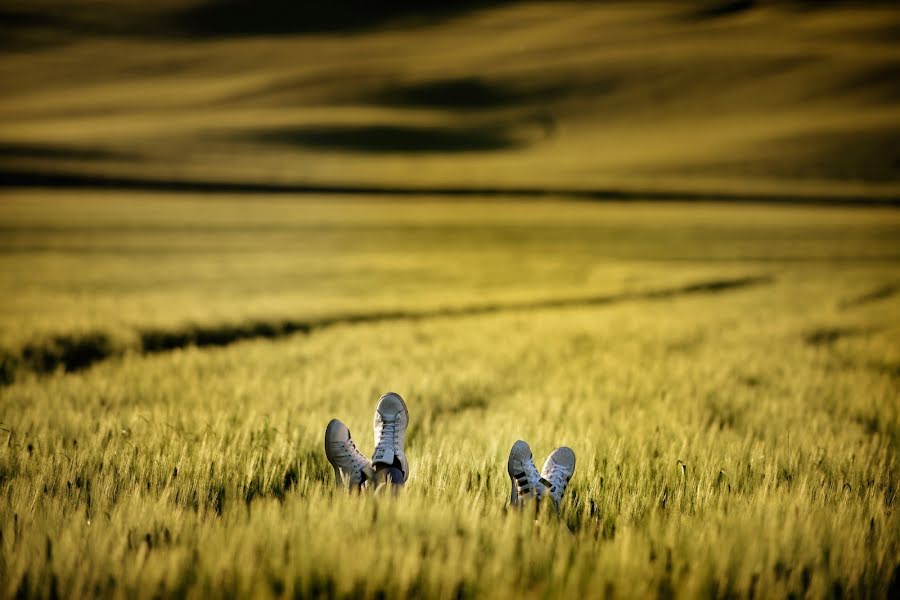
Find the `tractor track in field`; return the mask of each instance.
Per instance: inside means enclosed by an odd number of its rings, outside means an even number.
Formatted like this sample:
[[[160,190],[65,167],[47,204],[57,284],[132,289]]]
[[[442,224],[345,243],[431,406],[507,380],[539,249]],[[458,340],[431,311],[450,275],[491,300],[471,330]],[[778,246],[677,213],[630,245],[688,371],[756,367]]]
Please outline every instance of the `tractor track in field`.
[[[214,325],[193,325],[175,329],[137,329],[138,347],[117,346],[108,334],[97,332],[74,335],[58,335],[24,345],[18,353],[7,351],[0,355],[0,384],[9,385],[22,373],[48,374],[59,370],[74,372],[85,369],[99,362],[132,352],[149,355],[190,347],[219,347],[250,339],[275,339],[297,334],[307,334],[336,326],[388,322],[415,321],[444,317],[463,317],[521,310],[534,310],[609,305],[630,301],[667,299],[683,296],[720,293],[773,282],[774,278],[769,275],[703,280],[675,287],[601,295],[544,299],[531,302],[507,303],[490,303],[417,311],[381,311],[340,315],[315,319],[254,320],[241,323]]]

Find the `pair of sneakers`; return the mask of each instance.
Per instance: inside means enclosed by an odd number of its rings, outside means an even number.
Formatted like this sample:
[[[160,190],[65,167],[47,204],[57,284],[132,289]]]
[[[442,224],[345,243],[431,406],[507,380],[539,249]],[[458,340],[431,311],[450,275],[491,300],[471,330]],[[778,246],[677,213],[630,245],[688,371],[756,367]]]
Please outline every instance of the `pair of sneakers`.
[[[400,472],[401,476],[392,479],[393,483],[405,483],[409,475],[409,466],[404,451],[405,434],[409,421],[408,409],[402,397],[398,394],[390,392],[381,397],[376,406],[374,418],[374,451],[371,459],[361,453],[353,442],[350,431],[341,421],[334,419],[328,423],[325,433],[325,453],[334,470],[337,486],[355,489],[368,485],[374,485],[377,480],[377,472],[383,469],[391,469]]]
[[[508,471],[511,481],[510,505],[521,506],[532,499],[538,502],[547,496],[551,499],[558,515],[563,495],[575,470],[575,455],[572,449],[565,447],[559,447],[548,456],[540,473],[536,468],[531,449],[526,442],[519,440],[513,444],[508,461]]]

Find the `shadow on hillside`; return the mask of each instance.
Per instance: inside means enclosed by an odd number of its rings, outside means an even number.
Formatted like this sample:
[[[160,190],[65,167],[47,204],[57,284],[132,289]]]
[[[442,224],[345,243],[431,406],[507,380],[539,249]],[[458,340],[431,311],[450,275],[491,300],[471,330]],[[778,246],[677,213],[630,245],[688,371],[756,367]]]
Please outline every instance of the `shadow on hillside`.
[[[101,161],[117,159],[135,158],[126,154],[104,149],[89,147],[72,147],[59,145],[24,143],[0,142],[0,164],[7,158],[28,158],[58,160]]]
[[[900,180],[900,129],[881,129],[806,133],[771,140],[748,149],[748,154],[737,158],[713,162],[694,167],[682,165],[676,169],[678,173],[714,173],[745,176],[761,176],[789,180],[825,180],[894,183]],[[791,161],[785,161],[779,157],[790,156]]]
[[[439,126],[364,125],[360,126],[318,126],[251,133],[250,139],[264,143],[310,148],[372,153],[402,153],[407,152],[430,153],[452,153],[476,151],[490,151],[514,148],[523,143],[515,137],[513,128],[501,126],[477,127]]]
[[[834,88],[827,92],[842,95],[851,95],[855,94],[865,96],[875,101],[895,104],[900,101],[900,60],[887,58],[873,65],[861,68],[848,76],[838,81]]]
[[[502,109],[525,104],[540,104],[555,101],[572,93],[573,87],[559,83],[528,87],[526,82],[522,85],[516,86],[495,81],[490,81],[477,77],[465,77],[444,79],[408,84],[394,84],[385,86],[368,97],[368,101],[378,104],[403,107],[421,107],[462,110]]]
[[[493,0],[488,2],[460,1],[403,0],[382,3],[363,0],[347,0],[343,2],[315,2],[300,0],[210,0],[173,15],[174,27],[190,35],[210,36],[265,35],[329,32],[352,32],[378,29],[395,23],[402,26],[417,26],[430,24],[473,11],[511,3],[510,0]]]
[[[895,4],[895,0],[867,0],[855,2],[848,0],[708,0],[698,2],[696,6],[691,8],[685,18],[690,21],[703,21],[723,18],[738,17],[757,8],[775,5],[792,10],[805,12],[830,9],[837,5],[849,5],[876,6],[880,5],[889,6]]]
[[[441,2],[428,0],[380,3],[354,0],[333,3],[296,0],[187,0],[174,9],[165,3],[153,7],[123,0],[119,2],[65,2],[30,4],[26,2],[12,3],[0,8],[0,49],[24,50],[63,43],[85,36],[134,36],[150,38],[206,38],[327,33],[353,33],[375,30],[391,26],[406,27],[430,25],[474,11],[511,3],[516,0],[506,0]]]
[[[690,12],[688,16],[689,20],[703,20],[734,16],[735,15],[746,12],[754,8],[757,4],[755,0],[729,0],[731,1],[709,2]]]

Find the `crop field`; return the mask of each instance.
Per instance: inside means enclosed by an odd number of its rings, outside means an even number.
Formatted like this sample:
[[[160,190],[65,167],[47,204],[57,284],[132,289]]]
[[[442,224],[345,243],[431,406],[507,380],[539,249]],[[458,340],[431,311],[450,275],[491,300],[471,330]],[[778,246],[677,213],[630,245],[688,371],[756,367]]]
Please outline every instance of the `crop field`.
[[[886,597],[900,586],[899,448],[900,438],[900,214],[885,208],[482,200],[236,197],[9,190],[1,200],[3,283],[2,318],[7,383],[0,390],[0,593],[5,596],[234,597],[403,597],[743,596]],[[322,448],[323,429],[330,418],[343,419],[364,451],[370,446],[374,401],[388,389],[402,393],[410,406],[410,481],[397,497],[338,491]],[[572,446],[579,461],[560,514],[508,511],[507,452],[519,438],[529,441],[539,462],[558,445]]]
[[[796,598],[900,598],[900,12],[895,3],[696,0],[677,2],[312,2],[300,0],[0,0],[0,600],[7,598]],[[373,449],[373,406],[388,390],[400,393],[409,405],[409,481],[397,494],[339,490],[322,446],[326,424],[335,417],[347,424],[363,453]],[[560,510],[509,507],[508,454],[519,438],[531,444],[538,467],[557,446],[572,447],[578,463]]]

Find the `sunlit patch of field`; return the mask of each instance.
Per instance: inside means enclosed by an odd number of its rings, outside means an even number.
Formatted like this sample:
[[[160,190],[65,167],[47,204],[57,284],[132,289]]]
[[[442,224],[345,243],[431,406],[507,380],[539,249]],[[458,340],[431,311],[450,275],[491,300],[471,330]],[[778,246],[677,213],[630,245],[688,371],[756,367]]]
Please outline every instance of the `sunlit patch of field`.
[[[477,202],[201,197],[78,193],[49,200],[39,192],[20,192],[3,198],[2,277],[18,293],[3,296],[2,325],[8,350],[86,331],[128,337],[143,329],[181,330],[194,324],[227,325],[282,316],[297,319],[391,309],[399,314],[380,323],[337,319],[329,327],[272,338],[246,339],[215,348],[186,347],[148,354],[133,346],[74,373],[21,371],[0,393],[0,596],[127,596],[536,597],[615,596],[892,596],[900,583],[897,498],[900,427],[899,216],[889,209],[543,202]],[[329,418],[345,420],[363,450],[371,446],[371,410],[378,395],[391,388],[405,395],[412,415],[407,447],[413,474],[399,497],[348,496],[334,489],[321,442]],[[579,459],[560,521],[507,511],[506,453],[517,438],[527,439],[541,461],[557,445],[570,445]],[[436,309],[490,302],[501,306],[489,313],[451,315]],[[547,307],[539,299],[599,296],[612,301]],[[716,281],[758,276],[753,285],[716,288]]]

